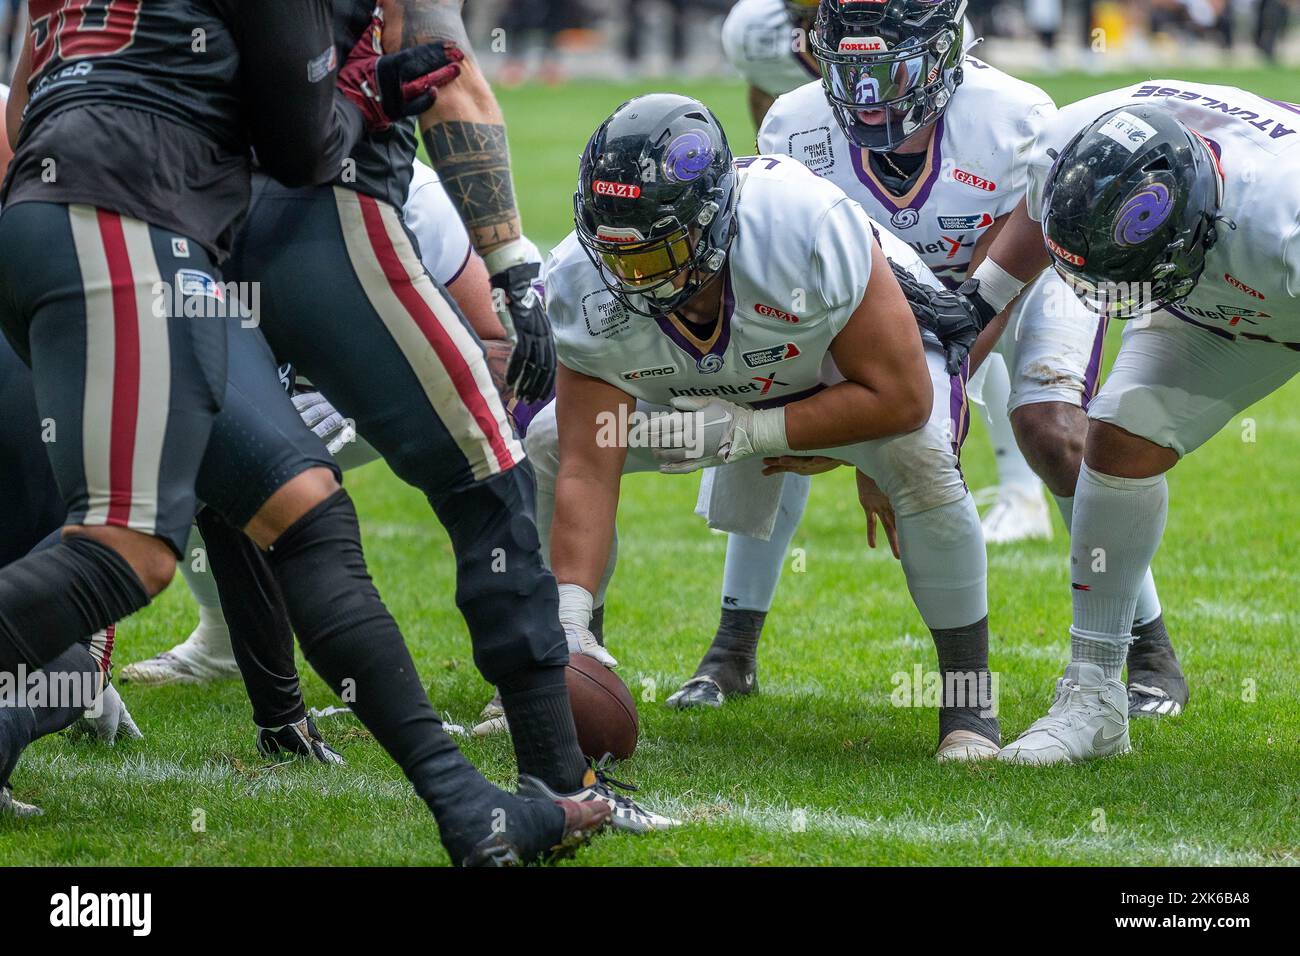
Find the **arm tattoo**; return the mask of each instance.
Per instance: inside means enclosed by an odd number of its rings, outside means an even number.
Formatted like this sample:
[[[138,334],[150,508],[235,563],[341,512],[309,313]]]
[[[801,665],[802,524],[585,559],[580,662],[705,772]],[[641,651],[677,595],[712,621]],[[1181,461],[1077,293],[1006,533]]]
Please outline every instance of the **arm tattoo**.
[[[472,56],[472,49],[462,17],[463,0],[397,0],[403,12],[402,29],[402,47],[408,48],[425,43],[450,40],[456,43],[467,56]]]
[[[424,132],[424,142],[430,158],[454,204],[460,213],[475,248],[482,256],[521,236],[521,227],[512,184],[508,146],[505,127],[499,124],[449,121],[437,124]]]

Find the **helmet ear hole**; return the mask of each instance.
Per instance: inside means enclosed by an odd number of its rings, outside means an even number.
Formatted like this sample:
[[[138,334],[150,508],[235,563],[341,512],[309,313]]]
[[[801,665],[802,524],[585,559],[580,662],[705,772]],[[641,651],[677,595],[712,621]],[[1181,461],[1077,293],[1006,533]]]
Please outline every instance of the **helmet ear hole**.
[[[1164,156],[1159,156],[1143,167],[1143,172],[1170,171],[1172,167],[1168,157]]]

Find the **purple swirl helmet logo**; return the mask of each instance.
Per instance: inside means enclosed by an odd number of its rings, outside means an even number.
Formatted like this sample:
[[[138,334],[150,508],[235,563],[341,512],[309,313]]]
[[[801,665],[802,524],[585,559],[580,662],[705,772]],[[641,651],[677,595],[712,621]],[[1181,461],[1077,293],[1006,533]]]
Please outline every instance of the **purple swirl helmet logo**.
[[[1148,239],[1168,218],[1172,210],[1172,200],[1168,189],[1163,183],[1152,183],[1141,188],[1126,200],[1119,212],[1114,231],[1114,238],[1120,245],[1133,246],[1138,245]]]
[[[707,135],[699,130],[690,130],[676,137],[668,146],[663,161],[664,172],[669,181],[685,183],[694,181],[700,178],[712,163],[714,158],[714,149]]]

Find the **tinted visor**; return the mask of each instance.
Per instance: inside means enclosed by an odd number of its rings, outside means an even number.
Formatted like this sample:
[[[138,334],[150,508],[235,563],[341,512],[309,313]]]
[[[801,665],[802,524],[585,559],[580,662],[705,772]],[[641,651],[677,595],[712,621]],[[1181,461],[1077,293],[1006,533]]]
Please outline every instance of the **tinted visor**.
[[[683,228],[663,238],[648,241],[633,237],[622,238],[612,231],[601,229],[589,239],[590,247],[597,253],[612,276],[628,289],[640,290],[673,278],[689,267],[692,259],[692,245],[688,231]]]
[[[924,86],[933,58],[919,49],[915,54],[874,61],[819,60],[825,86],[831,99],[844,108],[866,110],[885,107],[906,109],[911,107],[911,95]],[[860,42],[870,46],[870,41],[846,41],[851,44]]]

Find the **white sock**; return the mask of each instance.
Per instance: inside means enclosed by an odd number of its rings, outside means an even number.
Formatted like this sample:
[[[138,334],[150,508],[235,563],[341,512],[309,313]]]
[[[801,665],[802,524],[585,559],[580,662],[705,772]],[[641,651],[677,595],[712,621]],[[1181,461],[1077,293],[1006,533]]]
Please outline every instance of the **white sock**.
[[[1000,485],[1004,487],[1013,486],[1036,490],[1041,487],[1041,481],[1025,459],[1018,446],[1011,424],[1008,409],[1010,390],[1010,380],[1005,362],[990,356],[983,386],[984,414],[993,447]]]
[[[1071,541],[1071,568],[1073,607],[1072,635],[1095,649],[1105,645],[1126,648],[1131,638],[1132,624],[1141,584],[1162,539],[1167,514],[1168,492],[1164,475],[1141,479],[1118,478],[1094,472],[1085,465],[1081,469],[1075,497]]]
[[[967,493],[961,500],[916,514],[897,517],[897,525],[902,563],[909,591],[928,628],[933,631],[965,627],[986,617],[988,613],[986,585],[987,571],[985,545],[978,513],[971,495]]]
[[[770,539],[766,541],[738,534],[729,534],[722,590],[722,608],[768,612],[772,604],[789,547],[805,509],[811,486],[811,477],[786,473],[781,493],[780,507]]]
[[[1151,569],[1148,568],[1141,584],[1133,622],[1134,626],[1150,623],[1162,614],[1162,608]],[[1053,495],[1068,532],[1071,526],[1074,501],[1074,497],[1062,497]]]
[[[200,563],[203,570],[195,570],[196,551],[206,551],[205,544],[196,527],[192,528],[187,544],[186,555],[179,563],[180,570],[199,608],[199,624],[186,641],[172,649],[172,653],[190,663],[211,661],[234,662],[228,627],[221,609],[219,594],[212,572],[205,555]]]

